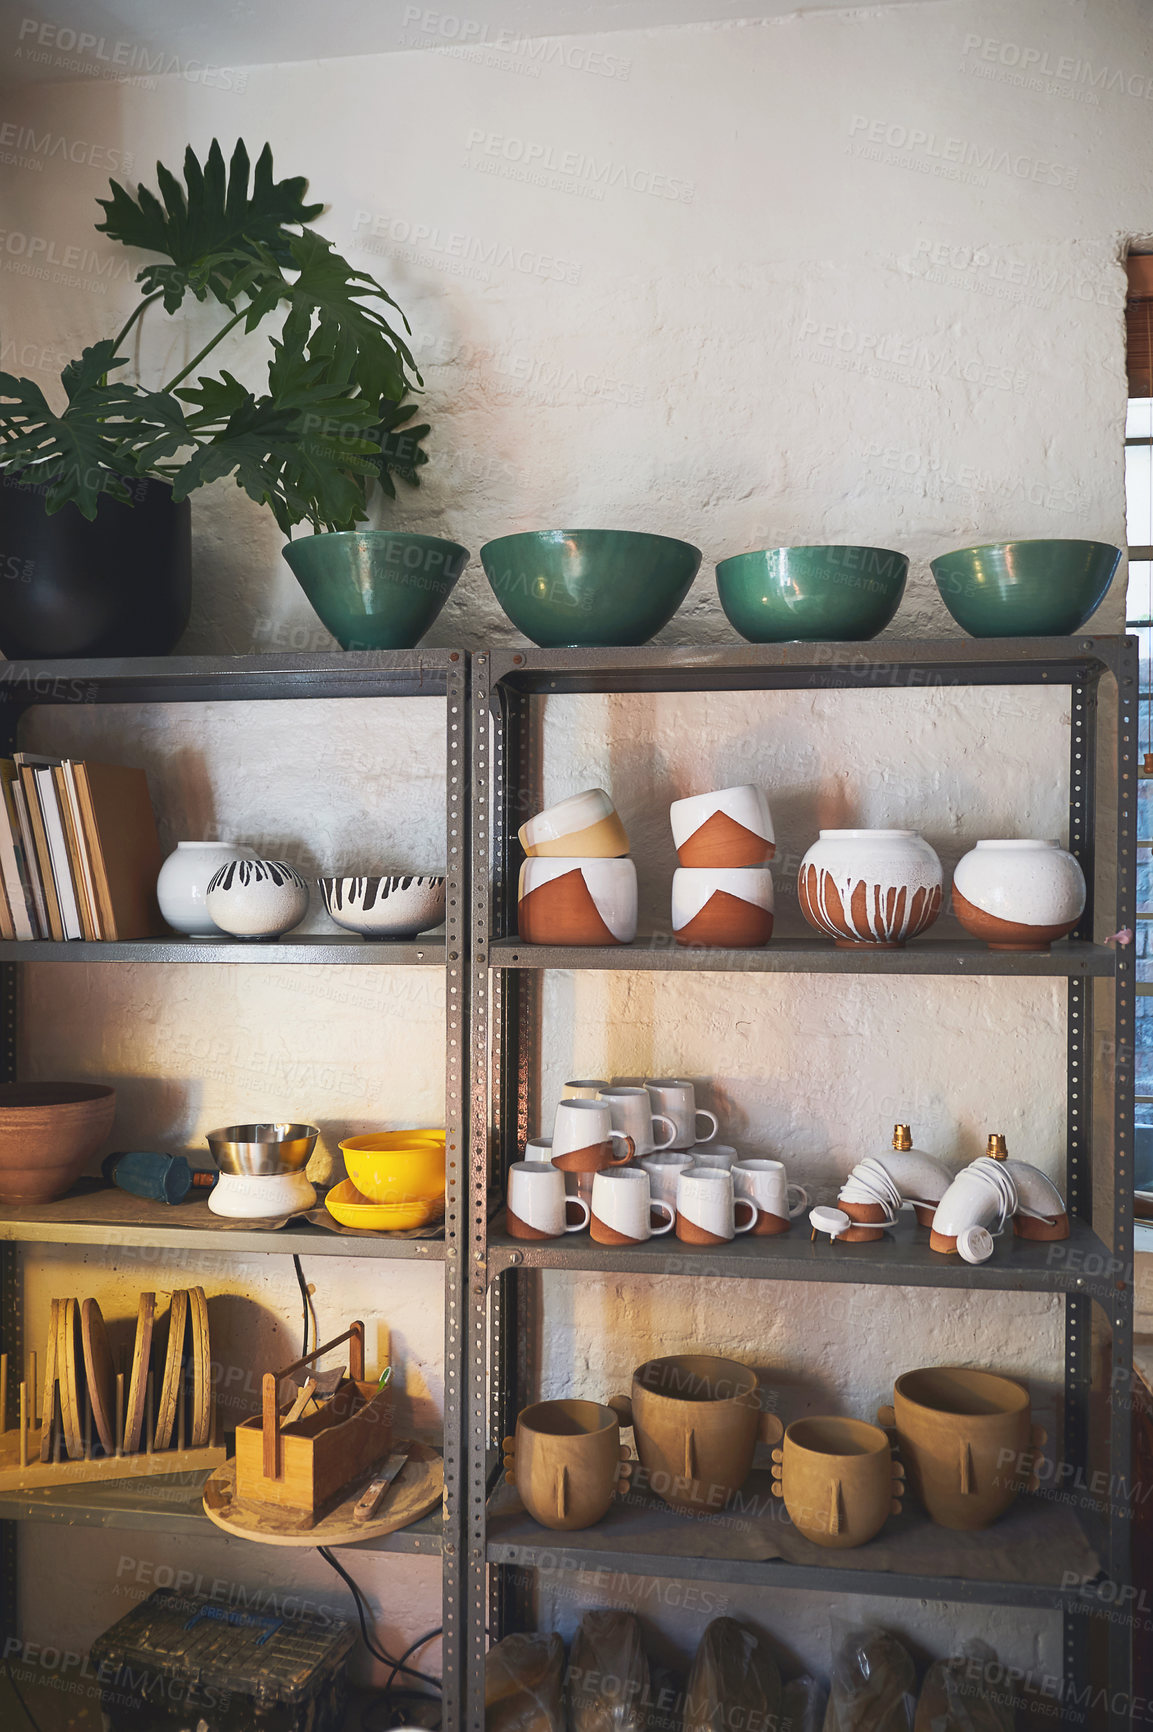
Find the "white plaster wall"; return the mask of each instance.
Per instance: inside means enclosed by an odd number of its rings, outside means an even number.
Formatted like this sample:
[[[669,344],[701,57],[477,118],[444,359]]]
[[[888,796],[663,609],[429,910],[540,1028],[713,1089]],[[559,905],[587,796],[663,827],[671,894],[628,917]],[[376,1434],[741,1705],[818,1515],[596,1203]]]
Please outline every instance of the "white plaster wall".
[[[480,543],[513,528],[584,522],[669,531],[703,548],[702,576],[662,641],[732,641],[715,601],[711,564],[723,554],[796,540],[877,542],[914,557],[899,634],[951,631],[926,567],[937,550],[1013,534],[1123,538],[1123,240],[1153,232],[1146,166],[1153,45],[1142,0],[1028,0],[1015,7],[951,1],[586,37],[572,59],[447,46],[430,12],[411,20],[409,53],[248,69],[243,80],[48,84],[11,93],[4,118],[92,143],[91,163],[2,164],[0,365],[49,383],[76,346],[116,328],[132,301],[119,258],[90,228],[111,150],[130,152],[138,170],[217,136],[272,140],[280,173],[308,172],[334,242],[383,279],[412,318],[434,431],[426,482],[387,521]],[[680,1067],[704,1080],[738,1137],[823,1183],[883,1135],[902,1103],[926,1146],[971,1155],[994,1116],[1051,1171],[1060,1157],[1061,995],[1042,983],[616,980],[577,976],[550,983],[545,1097],[565,1075]],[[605,780],[633,829],[648,917],[663,919],[672,860],[662,812],[667,798],[716,779],[763,779],[779,819],[781,931],[797,924],[785,869],[823,822],[916,822],[951,862],[977,834],[1061,832],[1066,724],[1055,698],[1001,692],[984,705],[872,692],[763,700],[657,700],[643,728],[629,699],[558,706],[548,737],[549,793]],[[213,989],[211,973],[37,969],[26,1039],[35,1065],[116,1066],[133,1130],[188,1136],[254,1080],[202,1075],[205,1041],[356,1068],[357,1076],[320,1102],[331,1118],[377,1111],[359,1049],[366,1024],[389,1028],[388,1118],[432,1111],[440,1059],[411,1012],[275,977]],[[870,1353],[824,1289],[703,1292],[670,1280],[656,1292],[590,1279],[549,1281],[549,1387],[603,1387],[660,1344],[708,1341],[774,1364],[802,1405],[827,1397],[868,1408],[896,1362],[958,1350],[978,1314],[980,1353],[1049,1386],[1057,1363],[1057,1317],[1049,1304],[1006,1296],[961,1312],[951,1295],[865,1294]],[[404,752],[366,751],[358,723],[334,720],[330,748],[352,791],[330,800],[307,750],[260,785],[270,737],[245,762],[211,723],[143,720],[138,749],[162,769],[158,799],[169,836],[216,821],[296,847],[317,868],[352,844],[363,764],[375,765],[363,808],[387,816],[374,838],[425,864],[430,819],[409,838],[388,789],[406,785]],[[276,527],[227,483],[196,498],[196,605],[185,649],[239,651],[330,646],[280,557]],[[1055,1659],[1053,1619],[964,1612],[954,1620],[886,1602],[876,1612],[938,1654],[964,1629],[992,1629],[1007,1659]],[[514,640],[474,561],[431,641],[473,644]],[[383,1617],[410,1634],[437,1620],[428,1564],[390,1565]],[[23,1566],[31,1628],[55,1625],[54,1569],[81,1550],[40,1530]],[[414,1365],[432,1367],[433,1346],[411,1313],[433,1271],[381,1277],[381,1311],[402,1318]],[[211,314],[144,331],[141,354],[165,378],[205,341]],[[819,1665],[822,1623],[807,1602],[760,1599],[765,1624]],[[83,1543],[94,1597],[114,1571],[120,1539]],[[243,1272],[292,1339],[294,1296]],[[683,1648],[689,1628],[665,1602],[645,1614]],[[255,378],[254,352],[229,344],[223,363]],[[1095,623],[1115,630],[1123,616],[1119,583]],[[33,240],[39,257],[81,259],[24,276]],[[616,77],[578,69],[600,53],[624,68]],[[77,1601],[89,1634],[106,1618]]]

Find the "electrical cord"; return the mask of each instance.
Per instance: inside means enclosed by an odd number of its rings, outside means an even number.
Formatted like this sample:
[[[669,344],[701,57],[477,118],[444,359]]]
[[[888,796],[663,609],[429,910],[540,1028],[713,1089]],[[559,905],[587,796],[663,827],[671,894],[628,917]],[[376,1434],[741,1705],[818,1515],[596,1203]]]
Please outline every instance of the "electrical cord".
[[[443,1626],[413,1642],[402,1654],[399,1661],[395,1663],[392,1671],[383,1688],[385,1693],[392,1691],[398,1672],[406,1669],[403,1664],[412,1655],[430,1643],[443,1633]]]
[[[20,1706],[32,1732],[41,1732],[40,1724],[33,1715],[27,1704],[16,1680],[9,1660],[5,1658],[3,1662],[5,1676]]]
[[[408,1649],[399,1661],[380,1648],[369,1633],[367,1618],[367,1606],[361,1589],[328,1547],[317,1547],[318,1553],[342,1579],[353,1595],[363,1641],[370,1654],[383,1664],[392,1668],[391,1680],[399,1671],[428,1685],[439,1693],[441,1689],[440,1681],[405,1663],[409,1655],[425,1645],[442,1632],[438,1629],[421,1638]]]
[[[303,1309],[303,1336],[301,1357],[307,1357],[309,1350],[309,1324],[311,1316],[313,1347],[319,1346],[319,1333],[315,1310],[302,1267],[299,1255],[293,1254],[294,1267],[301,1294]]]

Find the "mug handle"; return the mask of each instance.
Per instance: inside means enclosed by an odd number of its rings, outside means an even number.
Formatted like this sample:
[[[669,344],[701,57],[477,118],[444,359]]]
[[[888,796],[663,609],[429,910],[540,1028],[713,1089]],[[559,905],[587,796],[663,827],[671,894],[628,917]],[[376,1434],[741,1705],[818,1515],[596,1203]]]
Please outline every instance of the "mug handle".
[[[894,1429],[896,1424],[895,1409],[891,1404],[878,1406],[876,1417],[876,1422],[882,1429]]]
[[[627,1395],[619,1395],[609,1398],[606,1405],[610,1407],[617,1416],[619,1428],[625,1429],[633,1426],[633,1407],[631,1397]]]
[[[698,1120],[702,1117],[709,1121],[711,1128],[703,1137],[698,1130],[694,1131],[697,1143],[705,1143],[715,1138],[719,1129],[719,1122],[715,1115],[706,1109],[696,1108],[695,1119]]]
[[[627,1152],[620,1156],[610,1155],[609,1165],[622,1165],[633,1159],[635,1152],[635,1143],[633,1138],[626,1133],[614,1129],[609,1132],[609,1138],[622,1140],[627,1146]]]
[[[650,1236],[659,1236],[667,1233],[672,1230],[676,1220],[675,1210],[664,1200],[654,1198],[650,1200]],[[651,1215],[653,1211],[662,1211],[669,1217],[663,1225],[652,1227]]]
[[[576,1194],[566,1196],[565,1203],[566,1224],[564,1230],[567,1234],[587,1229],[591,1219],[591,1209],[589,1203],[583,1198]],[[574,1207],[580,1209],[583,1213],[582,1219],[570,1225],[567,1218],[568,1210]]]
[[[776,1414],[762,1411],[758,1418],[757,1428],[759,1441],[768,1445],[779,1445],[783,1439],[784,1429],[783,1423]]]
[[[654,1126],[659,1122],[669,1127],[669,1134],[665,1141],[654,1144],[654,1152],[670,1148],[676,1139],[677,1133],[677,1128],[674,1121],[664,1113],[652,1112],[651,1117]]]
[[[806,1189],[799,1185],[789,1184],[786,1188],[786,1200],[789,1193],[796,1192],[802,1200],[794,1207],[787,1205],[789,1219],[793,1219],[809,1207],[809,1195]]]
[[[756,1203],[747,1198],[739,1197],[734,1200],[734,1230],[737,1235],[751,1231],[758,1219],[759,1211]],[[749,1211],[749,1218],[743,1226],[736,1223],[736,1212],[743,1207]]]

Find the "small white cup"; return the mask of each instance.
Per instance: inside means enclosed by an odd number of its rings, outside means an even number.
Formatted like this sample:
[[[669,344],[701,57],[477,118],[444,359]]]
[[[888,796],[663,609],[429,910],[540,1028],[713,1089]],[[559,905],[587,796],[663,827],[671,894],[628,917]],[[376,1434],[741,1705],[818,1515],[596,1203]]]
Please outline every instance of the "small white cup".
[[[737,1162],[731,1170],[736,1198],[750,1200],[757,1207],[757,1218],[753,1231],[758,1236],[769,1236],[788,1231],[790,1222],[809,1206],[809,1195],[804,1187],[788,1183],[785,1167],[781,1162],[769,1159],[750,1159]],[[795,1204],[790,1200],[794,1194],[800,1199]]]
[[[563,1087],[562,1099],[566,1100],[575,1099],[596,1099],[602,1091],[609,1086],[607,1079],[574,1079],[566,1082]]]
[[[694,1164],[690,1155],[682,1151],[665,1150],[656,1152],[642,1158],[640,1165],[649,1175],[652,1196],[675,1208],[678,1178]]]
[[[620,1087],[603,1084],[599,1088],[599,1098],[608,1104],[613,1128],[632,1137],[638,1158],[672,1146],[676,1135],[676,1126],[673,1120],[662,1113],[653,1113],[649,1091],[642,1087]],[[656,1142],[654,1121],[659,1121],[663,1140]]]
[[[622,1164],[632,1159],[636,1146],[629,1135],[613,1127],[609,1105],[602,1100],[569,1099],[558,1103],[554,1124],[552,1161],[555,1165],[568,1172],[594,1172],[611,1165]]]
[[[512,1237],[535,1240],[558,1238],[569,1232],[580,1231],[588,1226],[590,1217],[589,1205],[580,1197],[566,1195],[563,1173],[549,1164],[533,1161],[513,1163],[509,1168],[507,1182],[507,1230]],[[572,1210],[578,1211],[578,1220],[570,1219]]]
[[[694,1144],[708,1142],[715,1138],[719,1127],[716,1117],[711,1112],[696,1107],[694,1084],[689,1080],[664,1078],[646,1081],[645,1086],[650,1096],[653,1110],[671,1119],[676,1128],[676,1134],[669,1147],[678,1150],[689,1150]],[[708,1122],[705,1130],[699,1130],[697,1122],[700,1118]]]
[[[739,1158],[738,1152],[734,1146],[715,1144],[696,1145],[687,1151],[695,1166],[701,1168],[731,1171]]]
[[[631,1167],[605,1170],[596,1173],[593,1179],[590,1232],[596,1242],[605,1244],[642,1243],[650,1237],[671,1232],[675,1222],[675,1210],[669,1203],[651,1196],[649,1175],[641,1168]],[[660,1224],[653,1225],[654,1212],[662,1217]]]
[[[690,1245],[718,1244],[732,1239],[735,1234],[751,1232],[756,1225],[758,1214],[756,1204],[746,1198],[735,1198],[731,1173],[716,1169],[697,1169],[683,1172],[678,1179],[676,1209],[676,1233],[679,1240]],[[742,1210],[747,1218],[742,1222],[737,1219]]]
[[[539,1137],[526,1141],[523,1152],[523,1158],[525,1162],[552,1163],[553,1141],[552,1137]]]

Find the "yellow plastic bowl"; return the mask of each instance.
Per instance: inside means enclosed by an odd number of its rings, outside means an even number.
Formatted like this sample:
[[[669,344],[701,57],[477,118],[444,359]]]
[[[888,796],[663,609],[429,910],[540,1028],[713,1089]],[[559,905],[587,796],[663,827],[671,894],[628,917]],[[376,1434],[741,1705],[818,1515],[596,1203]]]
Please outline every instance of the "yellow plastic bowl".
[[[444,1133],[424,1132],[377,1133],[346,1139],[339,1144],[349,1178],[362,1197],[373,1203],[396,1204],[431,1201],[443,1198],[446,1189]]]
[[[354,1228],[381,1231],[408,1231],[436,1222],[443,1218],[444,1208],[442,1200],[408,1202],[401,1204],[382,1204],[370,1202],[362,1196],[350,1180],[345,1180],[326,1194],[326,1206],[334,1218],[342,1225]]]

